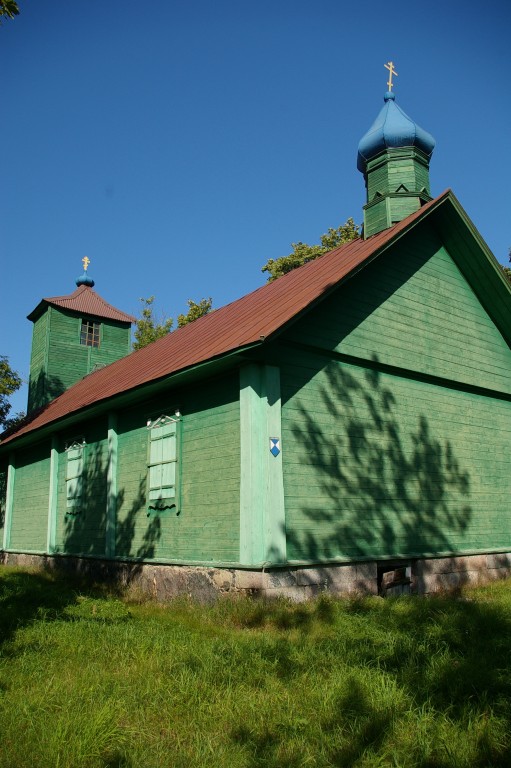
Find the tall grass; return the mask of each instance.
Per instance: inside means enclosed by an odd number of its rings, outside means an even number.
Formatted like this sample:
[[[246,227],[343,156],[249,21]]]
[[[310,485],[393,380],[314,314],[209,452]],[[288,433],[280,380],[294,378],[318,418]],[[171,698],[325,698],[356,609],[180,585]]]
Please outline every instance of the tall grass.
[[[511,766],[511,582],[469,592],[464,598],[324,600],[298,606],[285,602],[220,601],[207,608],[182,599],[164,607],[150,602],[135,604],[104,591],[62,581],[49,575],[5,568],[0,570],[0,767],[116,768],[214,766],[234,768],[324,766],[397,766],[462,767]]]

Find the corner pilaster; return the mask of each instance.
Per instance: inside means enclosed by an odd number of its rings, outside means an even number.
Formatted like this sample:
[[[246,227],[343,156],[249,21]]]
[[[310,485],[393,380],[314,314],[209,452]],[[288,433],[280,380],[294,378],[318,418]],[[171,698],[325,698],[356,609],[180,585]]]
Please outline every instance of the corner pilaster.
[[[240,369],[240,420],[241,458],[240,507],[240,562],[246,565],[274,564],[286,562],[286,543],[281,431],[280,370],[275,366],[251,364]]]
[[[51,444],[50,461],[49,500],[48,507],[48,519],[47,542],[46,551],[50,554],[55,553],[56,541],[57,515],[58,468],[59,461],[58,442],[58,438],[53,435]]]
[[[9,458],[7,478],[6,501],[4,525],[3,548],[4,550],[8,550],[10,546],[14,494],[15,472],[15,463],[14,454],[10,454]]]
[[[106,536],[105,549],[107,557],[115,557],[115,551],[116,524],[117,508],[117,474],[118,452],[117,418],[115,413],[110,413],[108,417],[108,454],[107,477],[107,498],[106,521]]]

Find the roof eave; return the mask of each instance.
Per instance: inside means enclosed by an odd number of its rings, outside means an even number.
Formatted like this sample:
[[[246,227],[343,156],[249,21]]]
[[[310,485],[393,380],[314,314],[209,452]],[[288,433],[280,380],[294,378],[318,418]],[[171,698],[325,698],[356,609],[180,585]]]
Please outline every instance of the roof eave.
[[[87,418],[93,418],[107,412],[117,411],[127,404],[132,404],[146,399],[169,387],[178,387],[204,375],[204,369],[209,368],[208,375],[214,376],[232,369],[240,362],[246,353],[262,345],[266,340],[262,339],[252,343],[174,372],[158,379],[143,383],[112,396],[95,401],[40,427],[31,430],[18,436],[15,432],[2,441],[0,434],[0,453],[7,453],[12,450],[22,448],[27,444],[36,441],[41,441],[83,419],[87,413]]]

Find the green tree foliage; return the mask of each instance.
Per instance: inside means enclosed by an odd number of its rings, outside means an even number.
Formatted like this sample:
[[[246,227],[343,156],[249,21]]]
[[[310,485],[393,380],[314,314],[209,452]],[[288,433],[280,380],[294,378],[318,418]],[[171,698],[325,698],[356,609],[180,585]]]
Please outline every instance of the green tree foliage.
[[[0,0],[0,23],[3,18],[7,18],[12,19],[19,14],[19,10],[17,2],[14,0]]]
[[[12,426],[14,422],[21,418],[21,414],[12,419],[8,419],[8,415],[11,408],[8,397],[18,390],[22,383],[21,377],[10,367],[7,356],[0,356],[0,428],[3,429]]]
[[[309,261],[313,260],[327,252],[337,247],[360,237],[360,228],[351,217],[345,223],[337,228],[329,228],[328,232],[320,236],[320,244],[312,246],[302,242],[292,243],[293,252],[287,256],[271,259],[262,267],[262,271],[269,273],[268,282],[272,281]]]
[[[135,340],[133,344],[133,349],[137,350],[162,337],[171,331],[173,323],[173,319],[164,317],[158,319],[154,317],[153,304],[156,296],[151,296],[148,298],[140,298],[142,305],[141,315],[137,320],[134,334]]]
[[[509,283],[511,283],[511,268],[509,267],[505,267],[501,265],[502,270],[505,276]],[[508,258],[511,263],[511,248],[509,248],[508,251]]]
[[[159,319],[154,317],[153,304],[156,297],[152,296],[148,298],[140,298],[143,306],[140,318],[137,319],[136,326],[134,334],[135,338],[133,345],[133,350],[139,349],[169,333],[172,329],[173,325],[173,319],[164,316]],[[189,309],[187,313],[178,315],[178,327],[181,327],[189,323],[210,312],[212,308],[212,298],[203,298],[198,303],[190,299],[187,302]]]
[[[187,302],[189,309],[187,314],[182,314],[178,315],[178,327],[182,327],[187,324],[209,313],[212,308],[212,297],[204,298],[197,303],[190,299]]]

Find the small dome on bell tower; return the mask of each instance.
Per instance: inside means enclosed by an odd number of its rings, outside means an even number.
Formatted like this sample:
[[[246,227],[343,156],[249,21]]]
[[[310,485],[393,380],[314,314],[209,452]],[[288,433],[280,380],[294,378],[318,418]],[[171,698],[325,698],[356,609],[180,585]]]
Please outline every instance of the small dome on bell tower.
[[[357,168],[364,176],[367,198],[364,208],[364,238],[368,237],[390,227],[418,209],[431,198],[429,180],[429,164],[435,145],[434,137],[422,128],[396,104],[392,78],[396,73],[393,62],[384,65],[389,71],[388,91],[384,94],[384,104],[373,124],[358,143]]]
[[[77,277],[76,283],[77,287],[84,285],[92,288],[95,284],[93,279],[88,275],[87,271],[90,260],[86,255],[82,260],[84,271],[82,275],[78,279]]]

